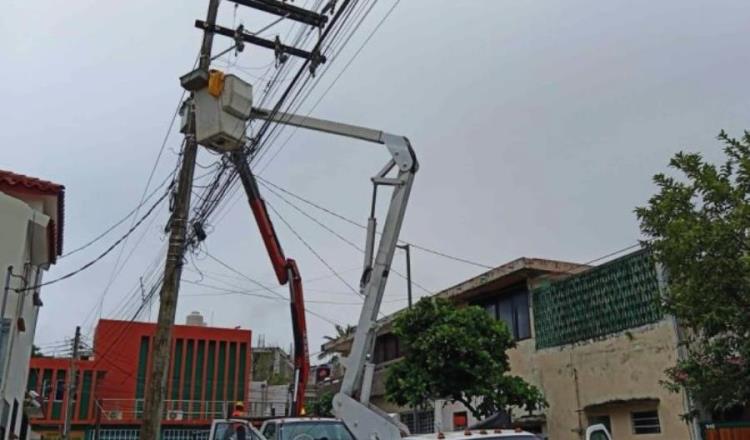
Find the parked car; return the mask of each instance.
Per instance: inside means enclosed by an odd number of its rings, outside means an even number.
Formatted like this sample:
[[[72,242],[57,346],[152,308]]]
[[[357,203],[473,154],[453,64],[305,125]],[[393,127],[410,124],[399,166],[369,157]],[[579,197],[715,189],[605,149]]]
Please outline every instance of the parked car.
[[[260,431],[266,440],[356,440],[353,435],[341,420],[333,418],[315,418],[305,417],[303,418],[283,418],[267,420],[262,426]]]

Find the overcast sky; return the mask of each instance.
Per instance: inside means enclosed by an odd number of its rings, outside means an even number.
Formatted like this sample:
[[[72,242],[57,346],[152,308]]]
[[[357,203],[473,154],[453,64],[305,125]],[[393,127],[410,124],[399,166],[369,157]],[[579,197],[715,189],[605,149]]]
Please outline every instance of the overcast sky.
[[[402,233],[405,240],[494,267],[522,256],[585,262],[634,243],[640,237],[633,210],[656,190],[650,180],[678,150],[700,151],[714,160],[722,157],[715,136],[722,128],[737,135],[749,126],[750,4],[745,0],[727,1],[643,0],[617,1],[403,0],[314,111],[314,115],[408,135],[421,163]],[[192,20],[204,17],[207,1],[9,0],[0,16],[0,97],[0,168],[56,181],[66,186],[65,247],[69,251],[87,242],[126,215],[139,202],[181,92],[177,78],[191,68],[202,37]],[[225,292],[258,290],[257,286],[208,258],[206,250],[246,276],[274,289],[277,284],[246,204],[240,198],[206,227],[210,233],[202,250],[188,259],[178,309],[179,323],[191,310],[201,311],[213,325],[247,328],[286,349],[291,340],[288,306],[282,301]],[[119,248],[81,275],[45,288],[36,341],[47,348],[71,334],[79,323],[89,335],[104,292],[102,317],[125,317],[122,302],[134,309],[140,300],[139,279],[154,264],[162,265],[166,209],[162,207],[127,241],[116,268]],[[382,147],[300,130],[267,167],[280,142],[255,166],[265,179],[360,222],[367,221],[371,178],[389,157]],[[331,322],[355,323],[360,301],[275,217],[285,252],[300,263],[310,310],[325,317],[308,316],[311,352],[317,351],[323,336],[333,332]],[[357,286],[362,254],[268,193],[266,198],[348,283]],[[479,273],[484,269],[413,250],[413,279],[433,293]],[[381,0],[301,108],[307,111],[339,73],[395,0]],[[237,58],[226,57],[235,73],[254,83],[259,95],[272,55],[265,49],[250,47]],[[46,276],[47,281],[81,266],[112,244],[132,224],[130,220],[94,245],[59,262]],[[255,30],[274,20],[270,15],[235,9],[223,1],[219,22],[229,27],[242,23]],[[150,189],[155,188],[175,166],[181,136],[173,129]],[[363,231],[301,204],[304,209],[359,246],[364,244]],[[393,275],[383,305],[386,313],[405,306],[405,282]],[[263,36],[286,35],[290,24],[282,22]],[[209,166],[215,158],[202,151],[199,164]],[[216,50],[229,46],[227,38],[216,37]],[[393,266],[403,272],[404,258],[399,253]]]

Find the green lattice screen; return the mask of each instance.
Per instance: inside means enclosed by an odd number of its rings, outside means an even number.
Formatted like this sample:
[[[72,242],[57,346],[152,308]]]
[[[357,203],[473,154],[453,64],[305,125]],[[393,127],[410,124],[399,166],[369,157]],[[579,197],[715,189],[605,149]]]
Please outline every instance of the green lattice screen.
[[[644,251],[639,251],[561,281],[542,286],[533,292],[536,347],[541,348],[553,347],[599,337],[657,321],[662,317],[658,304],[658,284],[655,266],[650,254]]]

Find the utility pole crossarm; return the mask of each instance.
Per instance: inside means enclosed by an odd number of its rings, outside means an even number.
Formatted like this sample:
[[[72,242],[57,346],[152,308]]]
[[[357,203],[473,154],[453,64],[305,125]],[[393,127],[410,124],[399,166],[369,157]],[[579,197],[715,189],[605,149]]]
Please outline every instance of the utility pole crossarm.
[[[276,0],[230,0],[231,2],[263,11],[268,13],[298,21],[312,26],[321,27],[327,22],[328,16],[314,12],[283,2]]]
[[[312,60],[316,58],[321,63],[325,63],[327,60],[325,56],[286,45],[271,41],[243,31],[242,32],[214,24],[210,24],[202,20],[195,20],[195,27],[210,33],[213,33],[240,40],[252,44],[272,50],[279,50],[283,53],[287,53],[304,59]]]

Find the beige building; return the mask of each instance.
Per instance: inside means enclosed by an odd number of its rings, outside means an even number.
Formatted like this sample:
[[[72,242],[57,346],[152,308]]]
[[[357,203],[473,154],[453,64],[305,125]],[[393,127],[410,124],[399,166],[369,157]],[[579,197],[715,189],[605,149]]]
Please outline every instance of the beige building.
[[[684,395],[669,392],[659,383],[666,368],[673,366],[677,358],[678,333],[673,319],[660,312],[658,305],[660,282],[656,267],[647,253],[640,251],[594,268],[552,260],[520,258],[440,292],[436,296],[454,301],[458,306],[477,305],[507,324],[517,341],[517,347],[509,353],[513,373],[541,388],[550,406],[540,414],[513,414],[513,424],[557,440],[577,440],[589,424],[602,423],[610,427],[614,440],[667,439],[698,439],[693,429],[679,417],[689,410]],[[399,414],[403,422],[414,432],[451,431],[477,422],[460,403],[436,401],[431,409],[420,411],[397,407],[386,401],[384,385],[387,368],[401,357],[398,338],[390,332],[394,315],[382,320],[374,355],[377,366],[373,390],[373,402],[388,412]],[[342,340],[323,346],[345,352],[349,349],[350,340]]]
[[[39,309],[42,304],[39,289],[34,287],[41,283],[43,274],[62,252],[63,208],[64,190],[63,186],[35,178],[0,170],[0,271],[3,283],[2,298],[0,302],[0,440],[12,438],[24,440],[28,437],[28,418],[24,407],[30,358]]]

